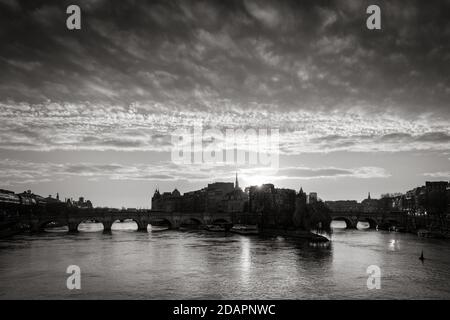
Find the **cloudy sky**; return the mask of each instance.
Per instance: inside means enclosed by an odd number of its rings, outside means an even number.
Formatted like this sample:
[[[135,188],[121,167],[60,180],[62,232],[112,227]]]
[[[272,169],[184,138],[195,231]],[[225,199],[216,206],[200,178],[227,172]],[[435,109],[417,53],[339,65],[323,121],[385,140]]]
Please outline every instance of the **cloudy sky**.
[[[238,170],[241,186],[270,182],[278,186],[317,192],[322,199],[364,199],[369,191],[374,197],[386,192],[403,192],[430,180],[450,180],[450,26],[450,1],[301,1],[147,1],[38,1],[0,0],[0,187],[18,192],[28,189],[45,196],[59,192],[62,198],[84,196],[100,206],[149,207],[151,194],[157,185],[162,191],[171,191],[176,187],[182,192],[200,188],[213,181],[231,181]],[[177,164],[171,158],[173,131],[182,128],[190,130],[197,123],[223,132],[227,129],[279,129],[279,170],[267,172],[263,166],[194,164]],[[366,29],[366,6],[377,3],[381,7],[382,30]],[[81,30],[69,31],[66,26],[68,4],[78,4],[81,9]]]

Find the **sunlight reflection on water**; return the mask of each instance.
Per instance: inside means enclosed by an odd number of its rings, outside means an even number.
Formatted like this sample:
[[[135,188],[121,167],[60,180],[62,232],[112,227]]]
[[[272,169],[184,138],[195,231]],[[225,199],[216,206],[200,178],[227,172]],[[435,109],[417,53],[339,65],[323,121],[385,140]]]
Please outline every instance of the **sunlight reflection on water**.
[[[61,228],[40,234],[22,235],[0,241],[0,298],[75,298],[96,299],[101,298],[134,299],[144,298],[155,299],[217,299],[226,298],[261,299],[370,298],[450,298],[450,248],[445,241],[420,238],[414,235],[383,231],[334,229],[331,243],[325,246],[316,246],[303,241],[280,237],[245,236],[203,231],[168,231],[156,232],[162,227],[149,227],[148,232],[139,232],[134,222],[114,223],[111,233],[102,233],[103,225],[96,223],[84,223],[79,226],[80,233],[72,234]],[[78,264],[82,271],[82,291],[68,291],[65,286],[67,265]],[[366,285],[367,277],[366,270],[369,265],[379,265],[382,273],[382,290],[368,290]],[[418,258],[422,249],[427,259],[422,265]]]

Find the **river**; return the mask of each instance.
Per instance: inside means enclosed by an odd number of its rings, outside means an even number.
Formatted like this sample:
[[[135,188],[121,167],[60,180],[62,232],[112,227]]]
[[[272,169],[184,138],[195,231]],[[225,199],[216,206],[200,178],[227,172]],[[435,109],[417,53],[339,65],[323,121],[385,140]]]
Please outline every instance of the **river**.
[[[68,234],[63,230],[31,235],[20,235],[0,241],[0,299],[343,299],[450,299],[450,245],[449,241],[420,238],[412,234],[370,230],[354,230],[334,229],[330,245],[316,245],[280,237],[264,238],[256,236],[226,235],[204,231],[152,231],[150,226],[148,233],[133,231],[137,227],[133,222],[114,223],[112,232],[105,235],[97,224],[85,224],[80,226],[80,233]],[[81,290],[68,290],[66,286],[68,265],[78,265],[81,270]],[[378,265],[381,271],[380,289],[367,289],[367,267],[371,265]],[[418,259],[422,249],[426,259],[423,263]]]

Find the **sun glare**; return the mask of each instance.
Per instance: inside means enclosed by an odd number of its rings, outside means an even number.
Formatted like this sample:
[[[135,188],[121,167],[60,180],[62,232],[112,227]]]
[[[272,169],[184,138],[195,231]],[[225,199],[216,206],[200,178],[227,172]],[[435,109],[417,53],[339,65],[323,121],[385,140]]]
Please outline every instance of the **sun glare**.
[[[261,175],[256,175],[254,176],[250,176],[244,177],[244,180],[248,186],[259,186],[265,183],[269,183],[270,179],[271,178]]]

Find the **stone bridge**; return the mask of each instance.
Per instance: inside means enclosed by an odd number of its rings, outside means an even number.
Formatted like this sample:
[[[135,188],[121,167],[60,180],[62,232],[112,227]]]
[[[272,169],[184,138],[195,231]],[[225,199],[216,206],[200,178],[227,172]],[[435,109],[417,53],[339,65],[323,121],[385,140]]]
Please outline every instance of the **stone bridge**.
[[[356,228],[358,222],[368,222],[370,228],[383,227],[391,227],[393,226],[406,228],[407,222],[407,218],[404,212],[398,211],[394,211],[390,212],[331,212],[330,214],[333,220],[342,221],[346,221],[347,228],[352,229]]]
[[[110,231],[113,223],[117,221],[132,220],[136,222],[139,231],[146,231],[149,224],[152,225],[165,225],[170,229],[177,229],[181,226],[186,225],[193,225],[200,226],[210,224],[232,224],[232,218],[230,213],[198,213],[166,212],[147,210],[114,210],[92,209],[78,209],[56,214],[43,213],[31,216],[25,219],[21,219],[23,223],[28,223],[32,231],[41,231],[49,224],[53,222],[61,226],[68,226],[70,232],[74,232],[78,231],[78,225],[86,221],[94,221],[103,224],[104,231]]]

